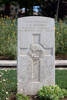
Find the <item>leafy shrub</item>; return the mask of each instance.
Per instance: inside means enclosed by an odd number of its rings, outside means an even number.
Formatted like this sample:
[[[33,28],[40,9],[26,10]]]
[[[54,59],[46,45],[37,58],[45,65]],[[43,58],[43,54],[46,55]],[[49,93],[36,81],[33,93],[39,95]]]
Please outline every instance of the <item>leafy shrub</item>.
[[[16,95],[17,99],[18,100],[30,100],[28,96],[24,96],[23,94],[18,94]]]
[[[67,97],[67,90],[66,89],[62,89],[62,90],[64,97]]]
[[[12,19],[9,17],[4,17],[6,18],[1,17],[0,20],[0,56],[8,56],[13,59],[16,59],[16,54],[17,40],[17,36],[16,38],[17,32],[17,23],[16,19]]]
[[[66,23],[61,20],[58,22],[56,22],[55,31],[56,35],[55,33],[56,38],[55,39],[55,43],[56,45],[55,44],[56,49],[54,50],[56,50],[56,54],[66,54],[67,56],[67,23]]]
[[[63,90],[57,86],[43,86],[40,90],[39,92],[38,90],[38,95],[40,98],[40,99],[53,100],[59,100],[61,98],[65,98],[63,97],[67,95],[67,91],[65,90]]]

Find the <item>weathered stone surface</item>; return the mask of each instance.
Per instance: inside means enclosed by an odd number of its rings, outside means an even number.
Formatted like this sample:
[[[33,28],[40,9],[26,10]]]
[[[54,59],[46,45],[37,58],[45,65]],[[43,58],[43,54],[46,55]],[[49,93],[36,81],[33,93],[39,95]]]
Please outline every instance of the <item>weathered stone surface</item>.
[[[40,88],[45,85],[45,86],[54,85],[55,83],[55,29],[54,29],[55,27],[54,20],[50,18],[44,17],[22,17],[24,18],[19,18],[18,21],[18,70],[17,68],[18,76],[18,93],[22,93],[26,95],[35,95]]]

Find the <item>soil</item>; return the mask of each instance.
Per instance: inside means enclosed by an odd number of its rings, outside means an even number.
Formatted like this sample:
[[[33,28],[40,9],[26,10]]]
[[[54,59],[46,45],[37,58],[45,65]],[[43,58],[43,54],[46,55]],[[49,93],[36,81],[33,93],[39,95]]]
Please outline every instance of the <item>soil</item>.
[[[7,99],[10,100],[17,100],[15,94],[14,96],[11,96]]]
[[[67,98],[63,98],[65,99],[59,99],[62,100],[67,100]]]
[[[41,100],[36,96],[29,96],[30,98],[30,100]],[[11,96],[11,98],[10,96],[8,100],[17,100],[16,97],[17,96]],[[62,100],[67,100],[67,98],[62,98],[64,99],[59,99]],[[45,98],[44,100],[46,100]]]
[[[36,96],[32,96],[31,95],[30,100],[41,100]],[[62,100],[67,100],[67,98],[62,98],[64,99],[59,99]],[[42,99],[45,100],[47,99]]]
[[[0,56],[0,60],[14,60],[13,57],[4,56]]]
[[[61,54],[57,54],[56,56],[56,60],[67,60],[67,55]]]

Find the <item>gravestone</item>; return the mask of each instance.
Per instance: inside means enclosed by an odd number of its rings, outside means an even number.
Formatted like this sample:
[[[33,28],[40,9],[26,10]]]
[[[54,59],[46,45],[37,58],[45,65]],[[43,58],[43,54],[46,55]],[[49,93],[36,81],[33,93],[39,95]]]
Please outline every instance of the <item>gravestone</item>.
[[[17,70],[18,74],[17,78],[18,76],[18,93],[23,93],[25,95],[35,95],[39,89],[43,86],[45,86],[54,85],[55,83],[55,26],[54,19],[46,17],[39,17],[34,16],[30,17],[26,17],[20,18],[18,20],[18,68]]]

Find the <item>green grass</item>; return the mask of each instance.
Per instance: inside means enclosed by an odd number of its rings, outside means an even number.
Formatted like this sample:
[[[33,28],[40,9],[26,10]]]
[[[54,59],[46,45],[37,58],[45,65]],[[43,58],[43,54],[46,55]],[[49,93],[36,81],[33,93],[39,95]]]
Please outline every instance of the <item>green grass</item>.
[[[56,84],[60,86],[59,87],[67,89],[67,70],[56,70]]]
[[[17,74],[16,70],[0,70],[0,100],[3,100],[12,94],[16,94],[17,90]],[[67,70],[56,70],[56,83],[60,88],[64,88],[67,89]]]
[[[0,70],[0,100],[5,100],[6,97],[7,99],[10,95],[15,94],[16,94],[17,90],[17,76],[16,78],[17,73],[16,75],[16,70]]]

